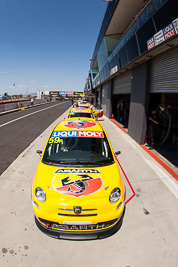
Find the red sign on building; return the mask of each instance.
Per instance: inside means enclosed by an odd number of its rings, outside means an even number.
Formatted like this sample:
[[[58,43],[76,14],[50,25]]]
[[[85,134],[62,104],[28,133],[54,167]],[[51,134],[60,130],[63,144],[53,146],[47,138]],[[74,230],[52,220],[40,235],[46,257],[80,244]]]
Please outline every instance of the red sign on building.
[[[74,95],[74,92],[69,91],[68,90],[67,95]]]
[[[175,35],[175,31],[172,23],[170,24],[163,29],[163,31],[165,39],[166,40]]]
[[[148,50],[149,50],[155,46],[154,38],[153,37],[151,38],[147,41],[147,46]]]

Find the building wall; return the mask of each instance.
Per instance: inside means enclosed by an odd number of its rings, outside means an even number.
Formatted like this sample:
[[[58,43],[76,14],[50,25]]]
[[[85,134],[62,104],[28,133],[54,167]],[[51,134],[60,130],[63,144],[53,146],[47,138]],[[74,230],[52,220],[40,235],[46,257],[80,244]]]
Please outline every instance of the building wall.
[[[102,102],[101,102],[104,113],[108,118],[111,118],[112,116],[112,96],[113,86],[113,82],[111,79],[109,82],[103,85],[102,86],[101,92],[102,96]]]
[[[129,117],[128,134],[136,141],[140,144],[144,144],[145,143],[145,139],[147,127],[147,119],[149,96],[149,62],[146,62],[133,69],[132,74],[131,95],[130,108]]]
[[[104,113],[105,114],[106,114],[107,102],[107,97],[108,83],[106,83],[102,85],[101,90],[102,105]]]
[[[131,91],[129,116],[128,133],[132,138],[140,144],[144,145],[147,127],[147,119],[149,99],[149,88],[151,93],[158,94],[161,99],[163,93],[177,93],[177,58],[177,42],[178,34],[176,29],[176,34],[174,37],[164,41],[161,45],[149,50],[147,46],[148,39],[152,37],[161,30],[168,26],[173,20],[177,19],[178,0],[155,0],[150,2],[148,6],[130,29],[124,36],[125,40],[119,43],[112,55],[104,66],[98,74],[98,79],[100,78],[100,82],[104,83],[101,88],[101,102],[104,112],[109,118],[111,117],[112,103],[112,98],[115,99],[122,94],[130,94]],[[99,83],[97,79],[94,84],[95,90]],[[120,75],[114,79],[114,78],[120,70]],[[97,54],[97,49],[95,49],[95,58]],[[166,51],[169,46],[170,52]],[[122,69],[127,72],[122,73]],[[150,58],[150,62],[146,61]],[[129,78],[129,71],[130,73],[130,81]],[[139,63],[145,61],[143,64]],[[102,40],[100,40],[101,45]]]
[[[113,80],[110,80],[108,83],[107,97],[107,101],[106,104],[107,102],[106,106],[107,104],[106,115],[109,119],[110,118],[112,117],[112,98],[113,84]]]

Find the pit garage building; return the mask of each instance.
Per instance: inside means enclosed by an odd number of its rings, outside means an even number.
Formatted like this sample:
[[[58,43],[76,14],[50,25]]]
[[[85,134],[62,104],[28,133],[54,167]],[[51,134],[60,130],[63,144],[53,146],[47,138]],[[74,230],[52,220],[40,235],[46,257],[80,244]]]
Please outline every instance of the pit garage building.
[[[96,98],[96,102],[102,105],[105,115],[110,118],[113,116],[117,121],[117,105],[121,100],[125,105],[125,120],[123,123],[128,130],[129,135],[140,144],[144,144],[147,133],[148,116],[150,109],[156,109],[160,121],[157,131],[157,144],[161,146],[169,143],[171,146],[178,147],[178,11],[178,0],[116,0],[114,1],[109,1],[104,17],[91,61],[90,69],[84,90],[86,97],[88,93],[94,93]]]

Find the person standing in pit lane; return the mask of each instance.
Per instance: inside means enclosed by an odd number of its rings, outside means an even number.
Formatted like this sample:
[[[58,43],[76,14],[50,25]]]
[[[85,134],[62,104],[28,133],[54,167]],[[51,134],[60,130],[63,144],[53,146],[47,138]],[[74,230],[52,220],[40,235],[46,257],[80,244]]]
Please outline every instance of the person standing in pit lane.
[[[31,98],[31,106],[33,106],[34,100],[35,99]]]
[[[124,117],[125,113],[124,114],[125,110],[123,101],[120,101],[117,105],[117,110],[118,120],[119,122],[123,122],[124,121]]]
[[[149,144],[151,149],[153,149],[155,145],[155,141],[156,129],[156,125],[158,125],[159,124],[156,119],[156,110],[154,109],[152,109],[149,115],[148,120],[149,120],[148,127],[148,134],[150,139]]]

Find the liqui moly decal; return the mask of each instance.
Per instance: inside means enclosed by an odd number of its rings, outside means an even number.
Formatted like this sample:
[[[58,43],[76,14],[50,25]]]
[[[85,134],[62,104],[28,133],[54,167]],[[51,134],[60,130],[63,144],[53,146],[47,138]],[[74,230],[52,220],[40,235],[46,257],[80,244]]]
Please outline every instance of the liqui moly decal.
[[[55,131],[52,133],[52,137],[77,137],[78,136],[78,132],[76,131]]]
[[[64,137],[62,138],[69,137],[91,137],[104,138],[104,136],[103,132],[99,131],[55,131],[53,132],[51,137]]]
[[[150,38],[147,42],[147,46],[148,50],[152,49],[155,45],[153,36],[152,38]]]
[[[161,43],[177,34],[178,34],[178,18],[177,18],[168,25],[163,29],[158,32],[151,38],[147,41],[147,46],[148,50],[149,50],[155,46],[159,45]]]
[[[163,31],[165,39],[166,40],[175,35],[175,31],[172,23],[170,24],[166,27],[163,29]]]
[[[96,137],[103,138],[104,137],[103,132],[97,131],[78,131],[78,136],[81,137]]]

